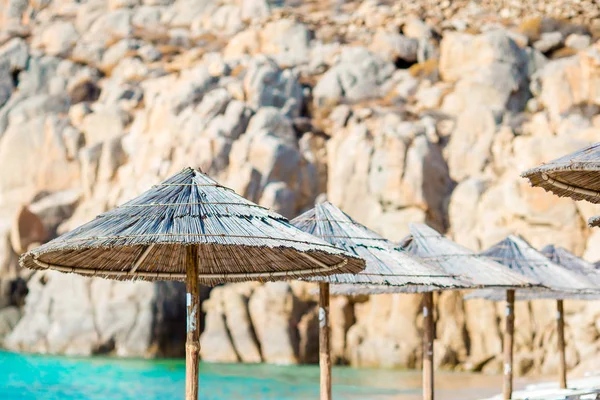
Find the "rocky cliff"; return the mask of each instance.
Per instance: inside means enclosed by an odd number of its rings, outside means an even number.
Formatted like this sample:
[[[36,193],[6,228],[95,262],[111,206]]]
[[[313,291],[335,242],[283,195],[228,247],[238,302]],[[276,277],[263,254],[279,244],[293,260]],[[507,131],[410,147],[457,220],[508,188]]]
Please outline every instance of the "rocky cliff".
[[[426,222],[468,247],[478,251],[517,231],[538,247],[553,242],[595,261],[599,256],[600,231],[587,229],[584,220],[600,211],[591,205],[558,198],[528,186],[519,176],[520,171],[598,140],[600,129],[600,8],[593,0],[520,2],[480,1],[432,2],[209,0],[129,0],[49,1],[1,0],[0,15],[0,318],[0,337],[10,349],[68,354],[173,355],[182,353],[183,298],[181,285],[112,282],[51,273],[20,271],[15,261],[20,253],[130,198],[186,165],[197,166],[246,197],[291,218],[313,205],[317,196],[325,196],[358,220],[393,240],[402,238],[410,221]],[[295,282],[262,285],[255,283],[228,285],[214,289],[205,304],[202,358],[212,361],[292,363],[316,361],[318,323],[310,285]],[[332,300],[333,352],[338,363],[391,367],[419,367],[421,327],[419,296],[382,295]],[[436,365],[453,368],[498,372],[500,366],[502,306],[482,301],[463,302],[460,293],[443,293],[437,303]],[[556,368],[553,302],[518,303],[516,348],[518,372],[552,373]],[[567,302],[568,364],[589,368],[600,348],[600,308],[594,303]]]

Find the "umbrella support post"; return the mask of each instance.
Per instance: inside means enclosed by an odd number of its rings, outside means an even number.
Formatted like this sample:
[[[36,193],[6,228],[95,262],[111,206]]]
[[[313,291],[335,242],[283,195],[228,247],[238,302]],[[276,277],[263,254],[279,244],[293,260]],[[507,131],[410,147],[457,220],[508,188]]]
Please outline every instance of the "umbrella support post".
[[[565,343],[564,328],[563,300],[557,300],[557,342],[559,354],[559,378],[560,388],[565,389],[567,388],[566,365]]]
[[[200,304],[198,277],[199,273],[198,269],[198,246],[191,245],[186,248],[186,291],[187,325],[186,348],[186,387],[185,400],[198,400],[199,354],[200,347],[199,342],[199,326]]]
[[[434,335],[433,304],[433,292],[427,292],[423,294],[423,317],[424,321],[423,356],[423,400],[434,400],[434,380],[433,359],[434,351],[433,347]]]
[[[331,371],[332,369],[331,362],[329,310],[330,296],[330,287],[329,283],[319,283],[319,351],[320,355],[319,359],[320,369],[320,400],[331,400],[332,396],[331,379]]]
[[[513,358],[514,336],[514,310],[515,290],[506,290],[506,322],[503,346],[504,356],[504,366],[503,373],[504,377],[503,386],[503,400],[510,400],[512,395],[513,377]]]

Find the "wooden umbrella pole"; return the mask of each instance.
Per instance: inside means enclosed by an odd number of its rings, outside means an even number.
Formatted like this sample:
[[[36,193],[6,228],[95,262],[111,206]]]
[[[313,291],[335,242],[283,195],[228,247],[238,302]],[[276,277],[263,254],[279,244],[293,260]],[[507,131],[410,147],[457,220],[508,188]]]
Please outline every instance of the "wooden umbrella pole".
[[[513,382],[513,356],[514,334],[514,308],[515,290],[506,290],[506,323],[503,347],[504,353],[504,372],[503,395],[503,399],[507,400],[511,399]]]
[[[557,300],[557,336],[559,356],[560,357],[559,364],[559,370],[560,388],[565,389],[567,388],[566,367],[565,341],[564,328],[563,300]]]
[[[433,292],[427,292],[423,294],[423,309],[424,327],[423,350],[423,400],[434,400],[434,390],[433,351],[434,332],[433,309]]]
[[[186,250],[186,286],[187,324],[186,349],[186,389],[185,400],[198,400],[199,356],[200,345],[199,344],[199,326],[200,304],[198,277],[199,273],[198,260],[198,247],[195,245],[189,245]]]
[[[332,396],[331,379],[331,372],[330,335],[329,310],[330,296],[330,288],[329,283],[319,283],[319,337],[320,335],[319,345],[320,359],[319,357],[320,369],[320,400],[331,400]]]

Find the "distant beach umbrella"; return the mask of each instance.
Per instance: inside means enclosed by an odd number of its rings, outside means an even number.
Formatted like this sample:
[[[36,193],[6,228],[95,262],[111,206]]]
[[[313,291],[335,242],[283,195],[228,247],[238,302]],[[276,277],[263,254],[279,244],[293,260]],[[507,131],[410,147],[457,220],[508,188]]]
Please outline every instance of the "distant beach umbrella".
[[[186,400],[198,399],[199,317],[200,313],[199,284],[213,285],[229,282],[286,280],[337,273],[356,273],[364,270],[364,261],[292,226],[285,218],[238,195],[197,170],[187,168],[130,201],[103,214],[76,229],[26,253],[19,260],[23,267],[41,270],[52,269],[63,272],[121,280],[179,280],[187,283]]]
[[[320,321],[320,357],[321,379],[321,400],[331,400],[331,369],[330,348],[329,299],[330,293],[345,295],[414,292],[425,291],[423,314],[426,321],[423,358],[424,362],[424,398],[428,400],[433,398],[433,361],[432,290],[471,288],[471,283],[457,279],[451,274],[440,268],[426,264],[368,228],[358,223],[330,202],[323,202],[291,221],[299,229],[321,238],[339,248],[364,259],[366,263],[365,270],[357,274],[338,274],[307,279],[313,281],[319,281]]]
[[[406,249],[424,261],[471,282],[472,287],[481,288],[489,287],[510,289],[534,286],[540,286],[538,281],[514,272],[499,263],[492,261],[487,257],[483,257],[445,237],[427,225],[413,223],[409,224],[410,234],[400,244]]]
[[[563,249],[552,246],[545,247],[540,253],[522,238],[514,235],[510,236],[480,254],[500,263],[512,270],[541,283],[544,287],[519,289],[516,296],[512,293],[510,300],[557,299],[557,313],[558,345],[561,356],[561,362],[560,381],[561,387],[566,387],[566,369],[564,347],[564,327],[563,298],[575,298],[585,293],[591,296],[598,287],[598,275],[591,264],[585,266],[585,261],[580,259]],[[482,298],[494,301],[509,301],[509,294],[495,290],[481,290],[468,295],[465,299]],[[504,369],[512,368],[512,363]],[[505,385],[505,397],[508,390]],[[505,382],[511,387],[513,383]]]
[[[552,261],[568,270],[581,275],[592,284],[595,285],[594,292],[600,291],[600,273],[594,264],[589,262],[565,249],[561,247],[553,245],[548,245],[541,249],[541,252]],[[586,295],[579,293],[582,297],[584,300]],[[575,299],[579,297],[566,297]],[[569,296],[568,292],[565,296]]]
[[[541,187],[561,197],[570,197],[575,200],[586,200],[596,204],[600,203],[600,142],[537,167],[523,172],[521,176],[528,179],[532,185]]]
[[[514,297],[515,289],[535,286],[539,286],[538,280],[521,275],[501,264],[476,254],[444,237],[433,229],[421,224],[410,224],[410,230],[411,234],[401,242],[409,250],[427,262],[433,263],[472,282],[474,286],[482,288],[501,288],[506,290],[506,321],[504,341],[504,399],[510,399],[512,391],[513,334],[514,328]]]
[[[588,300],[596,300],[600,299],[600,272],[596,269],[595,265],[579,257],[563,248],[552,245],[548,245],[540,251],[546,256],[554,262],[571,271],[581,274],[597,287],[593,292],[572,293],[556,292],[553,297],[551,293],[547,298],[557,298],[557,341],[560,361],[559,366],[559,372],[560,388],[567,388],[566,365],[566,355],[565,346],[563,300],[567,299]],[[525,294],[528,298],[530,294],[528,290]],[[538,295],[534,291],[533,296]]]

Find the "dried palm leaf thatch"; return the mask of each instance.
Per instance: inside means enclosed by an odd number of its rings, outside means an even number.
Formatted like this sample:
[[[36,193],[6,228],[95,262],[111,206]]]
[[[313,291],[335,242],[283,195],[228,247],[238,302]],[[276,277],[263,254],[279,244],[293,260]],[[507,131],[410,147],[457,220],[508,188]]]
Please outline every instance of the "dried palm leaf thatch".
[[[596,286],[588,277],[569,270],[553,262],[547,257],[531,246],[527,241],[520,237],[515,235],[510,235],[505,239],[481,253],[487,257],[504,265],[512,270],[530,278],[538,281],[545,287],[549,289],[569,291],[584,290],[594,290]]]
[[[404,286],[357,284],[339,284],[331,285],[330,290],[330,295],[360,296],[358,295],[394,294],[397,293],[412,294],[432,292],[435,292],[443,290],[461,290],[466,288],[456,287],[439,287],[427,285],[427,282],[412,279]]]
[[[368,228],[358,223],[330,202],[324,202],[318,204],[312,209],[304,213],[291,221],[296,227],[310,234],[321,238],[329,243],[354,255],[363,258],[366,262],[365,270],[357,274],[339,274],[308,278],[306,280],[325,282],[336,284],[353,284],[348,286],[369,285],[378,286],[395,287],[396,291],[403,291],[397,287],[403,287],[407,290],[414,291],[407,287],[414,285],[420,285],[432,287],[436,290],[443,288],[462,288],[469,287],[468,283],[455,279],[452,275],[437,267],[428,265],[424,263]],[[337,285],[332,285],[335,292]]]
[[[540,252],[555,263],[572,272],[582,275],[596,286],[596,290],[600,290],[600,271],[598,271],[594,264],[589,262],[565,249],[561,247],[553,245],[546,245]]]
[[[22,266],[34,269],[50,269],[122,280],[132,279],[151,280],[186,280],[186,246],[198,246],[199,283],[208,285],[252,280],[269,281],[299,278],[314,275],[326,275],[334,273],[356,273],[364,270],[364,261],[294,227],[283,217],[240,196],[197,170],[187,168],[130,201],[97,217],[92,221],[23,255],[20,260]]]
[[[561,197],[570,197],[576,200],[586,200],[596,204],[600,203],[600,142],[537,167],[523,172],[521,176],[528,179],[532,186],[538,186]]]
[[[477,254],[446,238],[436,231],[426,225],[409,223],[410,235],[401,242],[402,246],[429,264],[435,265],[470,282],[474,288],[482,288],[491,287],[509,289],[536,286],[541,285],[538,281],[512,271],[503,265]]]
[[[517,290],[515,293],[515,301],[551,300],[583,300],[590,301],[600,299],[600,293],[589,292],[585,291],[579,292],[565,292],[542,288],[533,288],[526,290]],[[478,289],[464,296],[464,300],[483,299],[497,302],[506,301],[506,291],[498,289]]]
[[[513,234],[481,254],[503,264],[512,270],[541,282],[544,288],[519,289],[516,293],[516,300],[551,299],[573,299],[594,296],[598,289],[595,273],[592,266],[584,266],[585,261],[580,259],[563,249],[557,249],[552,246],[546,246],[545,254],[537,251],[522,238]],[[478,291],[466,296],[467,299],[480,298],[497,301],[505,301],[505,293],[494,291]],[[584,274],[581,270],[591,268],[590,272]]]

